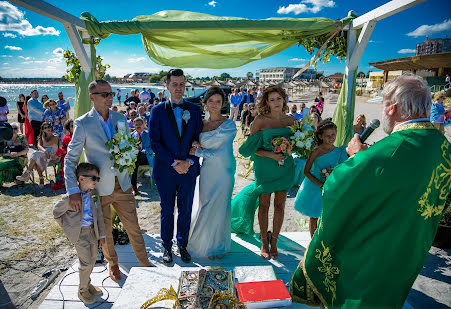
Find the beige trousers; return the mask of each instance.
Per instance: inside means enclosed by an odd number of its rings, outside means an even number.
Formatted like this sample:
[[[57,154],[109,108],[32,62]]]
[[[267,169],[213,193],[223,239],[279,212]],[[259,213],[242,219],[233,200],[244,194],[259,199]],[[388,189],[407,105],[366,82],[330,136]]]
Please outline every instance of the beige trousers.
[[[106,237],[105,244],[103,247],[103,253],[110,266],[118,265],[118,257],[114,247],[114,242],[112,234],[112,218],[110,206],[111,204],[117,213],[127,233],[136,256],[141,266],[149,266],[151,265],[148,259],[144,241],[138,221],[136,209],[136,203],[131,186],[127,191],[123,192],[117,178],[115,176],[115,187],[113,193],[107,196],[101,196],[100,198],[103,215],[105,226],[105,233]]]
[[[98,245],[98,241],[96,237],[93,224],[92,226],[86,227],[82,227],[80,233],[79,239],[75,245],[79,261],[79,277],[80,281],[79,286],[79,291],[82,292],[87,291],[90,281],[90,276],[94,267],[96,260]]]
[[[230,114],[229,119],[234,119],[232,120],[236,121],[239,113],[239,106],[235,107],[232,104],[230,107]]]

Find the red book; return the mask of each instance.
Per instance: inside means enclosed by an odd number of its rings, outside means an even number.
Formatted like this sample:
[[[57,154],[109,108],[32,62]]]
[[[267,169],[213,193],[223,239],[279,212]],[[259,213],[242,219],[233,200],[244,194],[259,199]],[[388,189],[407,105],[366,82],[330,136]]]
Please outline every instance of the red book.
[[[239,299],[250,309],[280,307],[286,307],[291,305],[291,297],[287,289],[282,280],[273,280],[271,281],[248,282],[242,283],[237,283],[236,287]]]

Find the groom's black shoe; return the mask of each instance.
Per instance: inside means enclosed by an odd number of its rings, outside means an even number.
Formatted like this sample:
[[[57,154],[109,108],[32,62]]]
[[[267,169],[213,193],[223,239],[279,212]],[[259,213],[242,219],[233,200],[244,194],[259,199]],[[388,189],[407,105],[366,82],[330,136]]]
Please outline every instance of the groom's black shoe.
[[[191,257],[186,248],[187,247],[179,247],[180,254],[181,256],[181,260],[185,263],[189,263],[191,261]]]
[[[173,259],[172,257],[172,253],[171,250],[169,250],[165,249],[164,252],[163,258],[163,262],[166,264],[168,264],[172,263]]]

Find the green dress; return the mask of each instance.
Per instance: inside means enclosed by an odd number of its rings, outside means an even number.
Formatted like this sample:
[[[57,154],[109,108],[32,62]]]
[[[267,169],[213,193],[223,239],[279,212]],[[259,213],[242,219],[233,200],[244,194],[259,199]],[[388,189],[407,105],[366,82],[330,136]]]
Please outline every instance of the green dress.
[[[327,308],[401,308],[417,276],[421,271],[437,230],[438,224],[447,206],[446,200],[451,188],[451,147],[445,137],[430,122],[416,122],[398,126],[391,135],[385,138],[336,167],[324,186],[323,201],[323,209],[318,228],[303,258],[292,278],[290,288],[293,301],[317,306],[320,299]]]
[[[276,129],[268,129],[258,132],[247,139],[239,149],[240,154],[246,157],[250,157],[253,162],[253,166],[255,181],[243,189],[233,198],[231,208],[231,229],[233,233],[254,234],[253,228],[255,212],[258,206],[258,201],[261,194],[283,191],[289,191],[294,182],[294,162],[292,156],[287,155],[283,166],[279,166],[278,162],[270,158],[262,157],[254,154],[259,148],[268,151],[274,151],[271,142],[273,138],[282,136],[289,139],[291,132],[290,128],[278,128]]]

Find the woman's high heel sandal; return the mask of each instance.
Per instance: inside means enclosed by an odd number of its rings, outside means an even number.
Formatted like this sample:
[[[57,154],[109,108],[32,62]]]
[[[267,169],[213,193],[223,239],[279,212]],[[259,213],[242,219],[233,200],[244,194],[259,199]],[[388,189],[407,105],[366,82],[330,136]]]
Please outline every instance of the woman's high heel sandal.
[[[270,246],[271,248],[269,253],[270,257],[274,260],[278,259],[278,255],[277,244],[278,236],[273,236],[275,235],[271,233],[271,237],[269,243],[270,241]]]
[[[263,259],[268,260],[270,258],[269,251],[269,241],[268,237],[262,237],[262,235],[260,235],[260,236],[262,243],[261,251],[260,255],[261,255]]]

